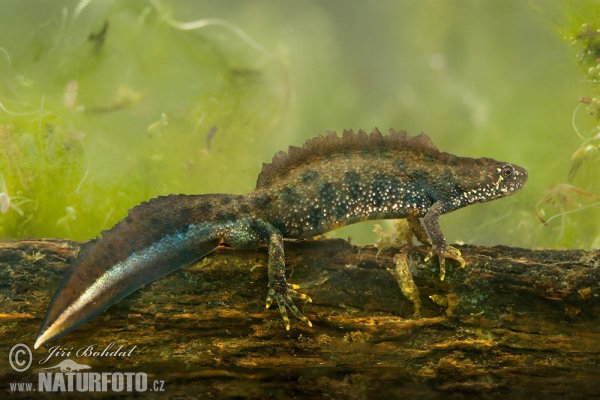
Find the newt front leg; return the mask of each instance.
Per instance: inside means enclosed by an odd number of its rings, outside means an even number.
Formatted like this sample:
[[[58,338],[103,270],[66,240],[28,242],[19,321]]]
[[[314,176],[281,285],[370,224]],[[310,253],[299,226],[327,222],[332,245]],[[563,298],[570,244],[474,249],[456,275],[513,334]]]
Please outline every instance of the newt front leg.
[[[425,262],[431,259],[434,255],[438,256],[440,268],[440,280],[444,280],[445,276],[445,261],[446,257],[453,259],[459,262],[461,267],[465,267],[465,261],[461,256],[460,251],[450,246],[448,246],[440,227],[439,222],[440,216],[445,213],[444,204],[438,200],[427,212],[424,218],[425,228],[431,240],[432,244],[431,250],[425,258]]]

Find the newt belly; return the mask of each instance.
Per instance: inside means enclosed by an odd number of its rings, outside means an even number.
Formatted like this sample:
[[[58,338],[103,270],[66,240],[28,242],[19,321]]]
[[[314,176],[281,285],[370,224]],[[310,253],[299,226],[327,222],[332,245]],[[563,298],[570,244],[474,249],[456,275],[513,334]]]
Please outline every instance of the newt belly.
[[[85,244],[55,293],[38,334],[35,348],[71,331],[99,314],[140,287],[201,258],[223,243],[235,248],[248,249],[267,244],[269,287],[266,303],[267,307],[276,301],[286,326],[290,330],[288,310],[298,318],[311,325],[294,304],[294,299],[310,299],[286,281],[283,238],[307,238],[325,233],[338,227],[368,220],[406,218],[419,241],[433,245],[429,256],[438,256],[440,265],[440,277],[444,279],[446,258],[452,258],[465,265],[459,253],[447,245],[438,222],[441,215],[471,204],[484,202],[510,195],[520,190],[527,181],[527,170],[515,165],[486,158],[473,159],[440,152],[425,134],[414,137],[391,130],[384,136],[375,128],[370,135],[363,131],[344,131],[341,138],[334,132],[307,141],[302,148],[290,147],[288,153],[278,152],[271,163],[263,165],[255,191],[245,195],[172,195],[153,199],[133,208],[123,220],[97,238]]]

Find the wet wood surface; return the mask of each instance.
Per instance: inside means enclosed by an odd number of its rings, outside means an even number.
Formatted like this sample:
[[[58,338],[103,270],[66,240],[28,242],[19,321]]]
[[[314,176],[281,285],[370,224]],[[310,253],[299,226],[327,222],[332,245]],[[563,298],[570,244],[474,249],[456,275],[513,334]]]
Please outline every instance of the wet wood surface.
[[[51,297],[81,244],[58,240],[0,243],[0,353],[5,361],[13,345],[23,343],[32,348],[33,364],[26,372],[16,373],[7,362],[0,363],[0,388],[8,393],[10,382],[35,382],[42,367],[52,366],[67,358],[91,366],[91,371],[144,371],[151,380],[164,380],[164,395],[177,399],[196,396],[272,398],[371,398],[384,396],[420,398],[435,398],[448,396],[562,398],[588,398],[600,395],[600,252],[524,250],[519,248],[458,246],[468,264],[464,269],[449,261],[445,280],[440,282],[437,259],[424,263],[425,247],[407,247],[402,250],[419,292],[420,316],[415,318],[414,304],[404,296],[390,270],[396,265],[398,248],[377,254],[375,247],[355,247],[340,239],[285,242],[288,281],[303,285],[300,291],[312,297],[313,302],[296,301],[300,309],[313,323],[312,329],[291,316],[292,328],[286,331],[276,306],[266,310],[264,304],[267,291],[266,248],[246,252],[222,248],[201,261],[142,288],[95,319],[35,351],[32,346]],[[91,346],[97,351],[121,348],[130,353],[111,356],[75,355],[77,350]],[[55,345],[72,355],[54,357],[40,365]]]

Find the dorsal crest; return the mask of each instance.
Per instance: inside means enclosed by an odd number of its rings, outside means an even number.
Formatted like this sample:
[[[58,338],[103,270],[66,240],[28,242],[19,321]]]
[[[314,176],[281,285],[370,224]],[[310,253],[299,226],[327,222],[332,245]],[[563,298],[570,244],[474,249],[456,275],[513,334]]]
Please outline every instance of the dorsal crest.
[[[414,137],[409,137],[405,131],[395,131],[391,128],[384,137],[376,127],[368,135],[363,129],[356,132],[352,130],[344,130],[341,138],[333,131],[328,131],[325,136],[320,136],[309,140],[301,147],[290,146],[287,153],[281,151],[275,154],[270,164],[264,164],[257,181],[257,188],[266,187],[279,177],[284,175],[300,165],[337,154],[354,152],[371,153],[392,152],[396,150],[407,150],[424,153],[429,153],[436,156],[441,154],[429,137],[423,133]]]

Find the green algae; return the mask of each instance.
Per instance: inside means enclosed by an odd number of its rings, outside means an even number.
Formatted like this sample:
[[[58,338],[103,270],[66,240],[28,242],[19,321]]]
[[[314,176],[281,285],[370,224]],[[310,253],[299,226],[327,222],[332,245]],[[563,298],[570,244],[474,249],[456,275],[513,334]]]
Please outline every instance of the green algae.
[[[273,89],[280,82],[281,64],[275,56],[253,48],[230,27],[220,27],[219,36],[210,35],[211,23],[205,29],[183,30],[176,26],[167,8],[157,3],[113,3],[91,2],[81,10],[82,2],[74,6],[50,7],[32,18],[30,26],[11,26],[24,34],[17,43],[2,43],[3,71],[0,86],[0,170],[9,207],[0,217],[0,236],[14,238],[49,236],[82,239],[92,237],[121,219],[129,208],[158,194],[218,191],[250,191],[255,178],[253,172],[241,170],[224,182],[222,177],[230,168],[232,157],[239,163],[250,157],[275,124],[280,112],[281,95]],[[14,5],[14,17],[25,18],[25,9]]]

